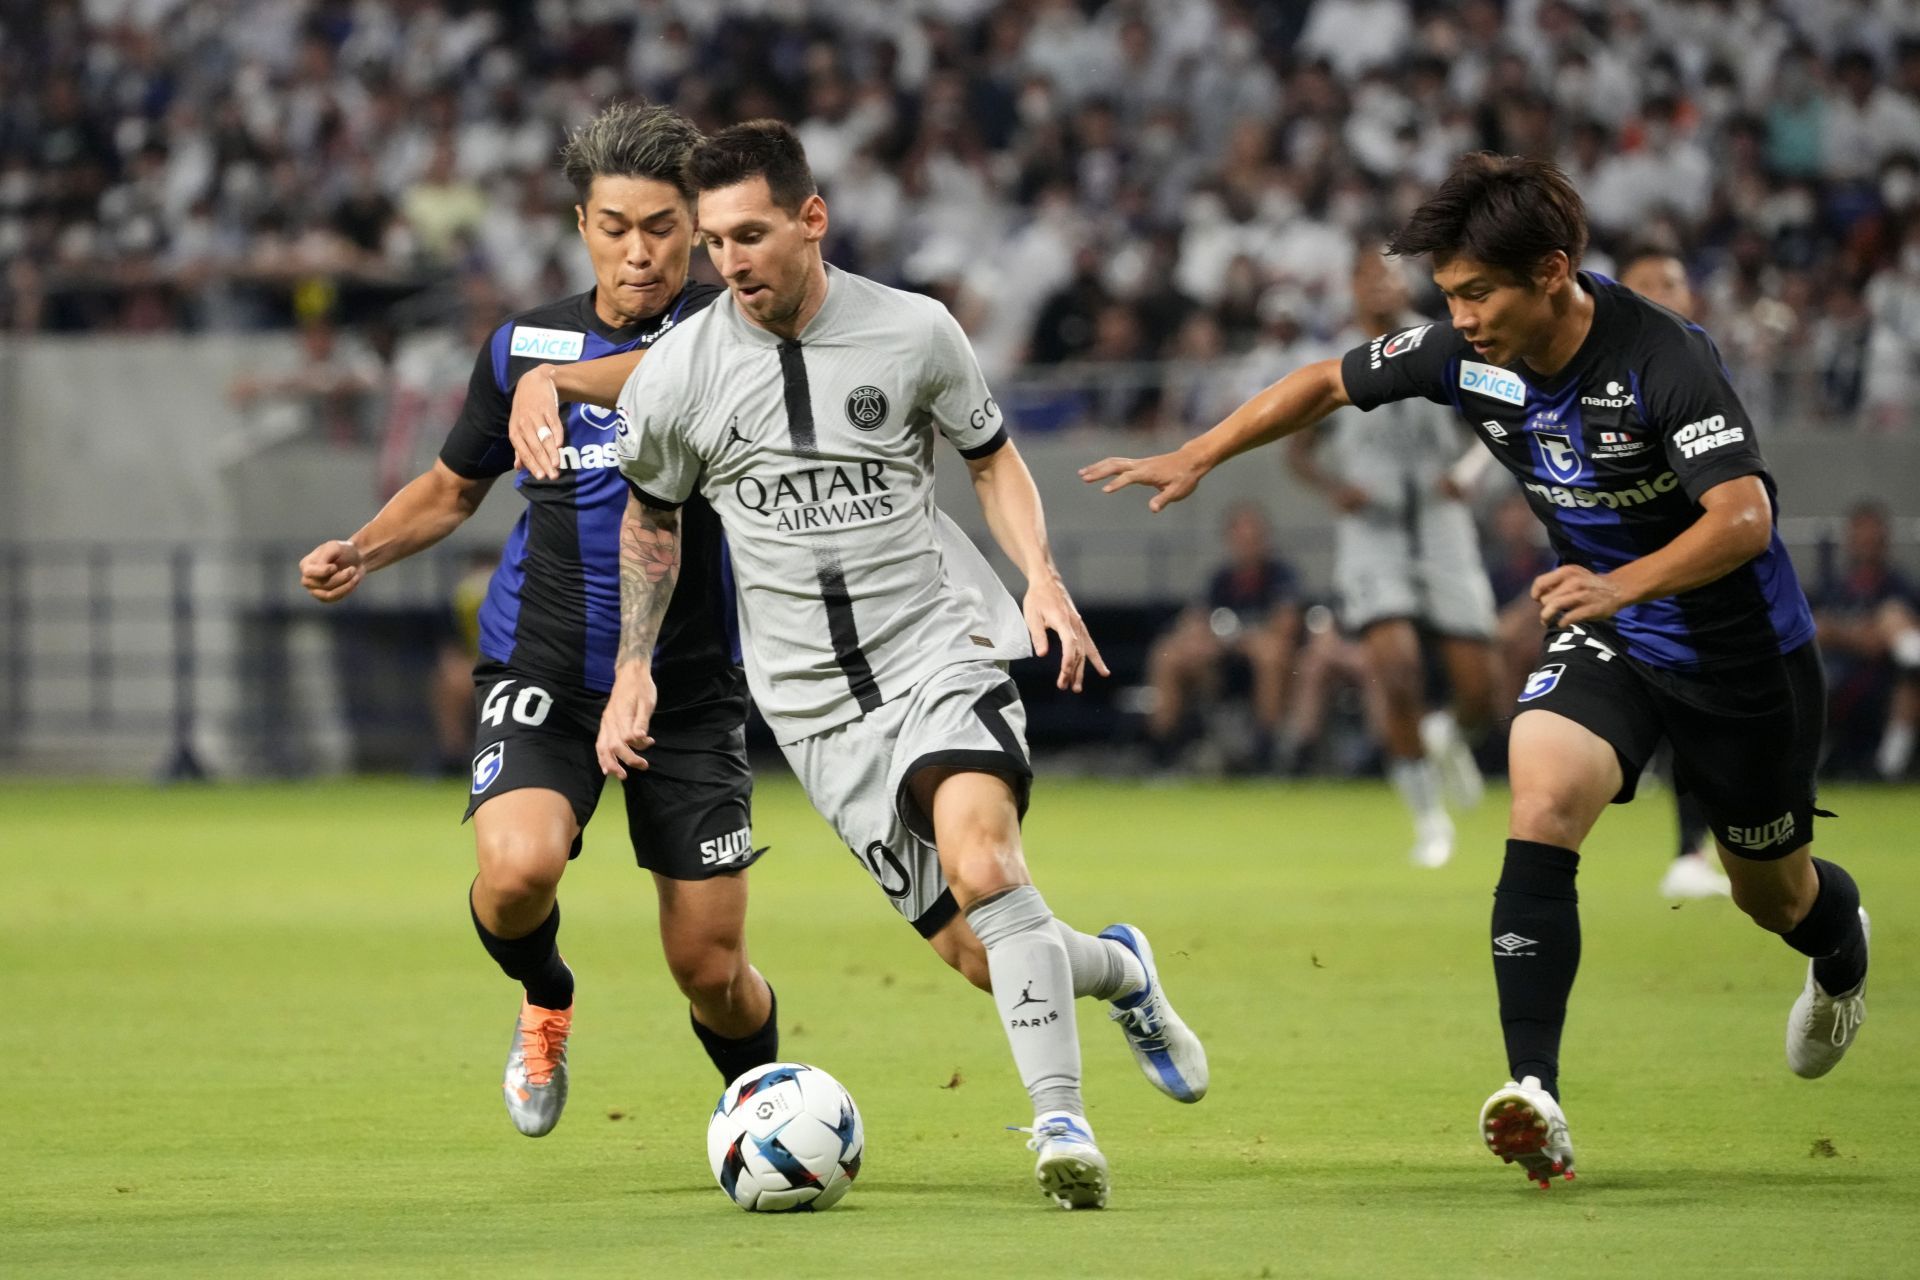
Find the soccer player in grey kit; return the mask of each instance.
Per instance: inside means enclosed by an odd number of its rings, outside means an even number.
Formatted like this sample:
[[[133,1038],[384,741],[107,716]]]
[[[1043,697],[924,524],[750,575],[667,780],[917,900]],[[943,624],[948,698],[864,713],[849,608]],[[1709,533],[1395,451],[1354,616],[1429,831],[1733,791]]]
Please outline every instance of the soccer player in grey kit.
[[[898,909],[950,964],[993,994],[1034,1111],[1035,1177],[1043,1192],[1066,1209],[1104,1206],[1111,1176],[1084,1114],[1074,998],[1108,1000],[1140,1068],[1157,1089],[1183,1102],[1198,1101],[1208,1085],[1205,1051],[1168,1004],[1143,932],[1123,923],[1090,937],[1057,920],[1027,874],[1020,825],[1032,783],[1021,703],[1004,663],[1061,643],[1060,687],[1079,690],[1086,663],[1105,669],[1052,561],[1039,497],[959,326],[940,304],[827,266],[820,255],[829,220],[796,135],[780,122],[754,121],[719,132],[695,151],[688,168],[699,195],[700,234],[730,294],[660,339],[618,393],[620,443],[633,496],[623,561],[623,637],[598,749],[610,774],[642,766],[655,693],[646,660],[674,585],[680,504],[699,493],[718,511],[732,552],[749,688],[810,798]],[[1024,608],[1016,605],[970,540],[932,504],[935,433],[961,452],[995,539],[1028,580]],[[605,397],[609,387],[591,361],[553,371],[555,395]]]

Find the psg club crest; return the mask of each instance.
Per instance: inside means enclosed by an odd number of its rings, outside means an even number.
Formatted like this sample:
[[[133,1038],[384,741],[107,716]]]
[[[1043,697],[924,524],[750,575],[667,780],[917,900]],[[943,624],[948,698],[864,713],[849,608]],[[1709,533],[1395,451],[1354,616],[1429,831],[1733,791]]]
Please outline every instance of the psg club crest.
[[[856,428],[863,431],[875,430],[885,422],[889,407],[887,396],[880,388],[870,385],[863,385],[855,389],[849,394],[845,403],[845,411],[848,421]]]
[[[505,742],[495,742],[475,757],[472,767],[472,794],[478,795],[486,791],[501,773]]]
[[[1585,463],[1572,444],[1569,434],[1562,432],[1538,432],[1533,435],[1535,451],[1542,465],[1552,479],[1564,484],[1574,483],[1581,478]]]

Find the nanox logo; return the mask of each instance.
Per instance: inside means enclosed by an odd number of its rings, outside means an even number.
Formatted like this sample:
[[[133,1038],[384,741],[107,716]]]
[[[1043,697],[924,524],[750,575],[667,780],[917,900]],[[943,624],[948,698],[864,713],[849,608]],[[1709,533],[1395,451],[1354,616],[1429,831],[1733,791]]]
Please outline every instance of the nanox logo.
[[[1669,471],[1652,480],[1643,480],[1636,486],[1619,490],[1602,491],[1526,482],[1525,489],[1554,505],[1563,508],[1599,508],[1618,509],[1650,502],[1678,487],[1679,480],[1675,472]]]
[[[1632,392],[1628,391],[1617,381],[1609,381],[1606,386],[1604,396],[1582,396],[1580,401],[1582,405],[1612,408],[1625,408],[1636,404],[1636,397]]]

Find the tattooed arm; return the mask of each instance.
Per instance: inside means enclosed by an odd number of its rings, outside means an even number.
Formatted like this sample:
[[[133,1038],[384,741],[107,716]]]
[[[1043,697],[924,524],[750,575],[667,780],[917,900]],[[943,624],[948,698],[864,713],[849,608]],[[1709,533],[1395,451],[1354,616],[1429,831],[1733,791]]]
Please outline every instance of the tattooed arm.
[[[676,581],[682,556],[679,512],[655,508],[630,495],[620,533],[621,630],[616,655],[614,685],[602,717],[596,750],[603,772],[625,779],[627,768],[647,768],[645,760],[638,753],[653,743],[648,730],[657,695],[651,672],[651,658]]]

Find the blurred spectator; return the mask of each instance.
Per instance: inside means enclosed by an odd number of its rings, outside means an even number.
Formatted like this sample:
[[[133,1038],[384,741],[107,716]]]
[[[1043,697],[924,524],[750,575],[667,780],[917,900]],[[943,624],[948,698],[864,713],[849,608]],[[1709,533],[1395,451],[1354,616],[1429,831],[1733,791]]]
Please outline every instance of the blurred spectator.
[[[386,384],[385,371],[379,354],[354,335],[342,335],[331,319],[316,315],[301,325],[296,367],[283,371],[241,375],[229,387],[229,399],[248,421],[246,436],[259,446],[300,438],[315,438],[334,444],[355,444],[370,438],[375,394]]]
[[[1920,710],[1920,596],[1891,562],[1889,521],[1885,511],[1874,503],[1861,503],[1852,510],[1845,525],[1840,563],[1813,594],[1818,635],[1829,673],[1829,771],[1845,774],[1875,773],[1884,778],[1902,777],[1911,765]]]
[[[1219,341],[1230,358],[1260,341],[1274,306],[1285,306],[1308,340],[1325,341],[1344,322],[1350,238],[1367,222],[1399,218],[1460,152],[1480,147],[1560,157],[1593,206],[1595,264],[1657,229],[1699,277],[1737,385],[1772,420],[1911,421],[1914,336],[1897,261],[1920,214],[1920,9],[1851,0],[1757,0],[1663,5],[1583,0],[1314,0],[1310,3],[929,0],[867,7],[803,0],[744,5],[293,0],[169,0],[137,5],[0,6],[0,74],[17,90],[0,102],[0,318],[11,330],[286,326],[300,282],[322,275],[340,293],[342,323],[363,325],[400,297],[485,270],[517,308],[564,286],[566,220],[545,215],[544,172],[563,131],[613,95],[651,94],[710,126],[769,112],[796,122],[835,212],[829,252],[849,269],[943,292],[964,315],[989,376],[1003,380],[1026,352],[1043,364],[1085,357],[1101,328],[1149,362]],[[1190,425],[1188,388],[1167,387],[1131,417]],[[1195,306],[1215,324],[1187,325]]]
[[[1238,504],[1228,513],[1223,531],[1224,563],[1211,579],[1205,597],[1186,608],[1151,650],[1147,677],[1153,696],[1147,727],[1157,763],[1165,768],[1177,761],[1181,747],[1202,727],[1195,723],[1196,711],[1222,694],[1230,665],[1240,667],[1249,675],[1256,736],[1248,765],[1259,769],[1268,763],[1282,716],[1300,623],[1295,571],[1270,551],[1267,518],[1255,505]]]

